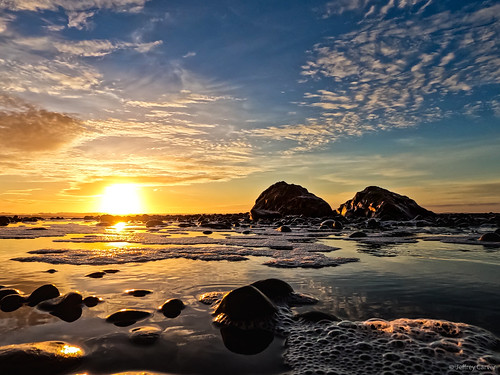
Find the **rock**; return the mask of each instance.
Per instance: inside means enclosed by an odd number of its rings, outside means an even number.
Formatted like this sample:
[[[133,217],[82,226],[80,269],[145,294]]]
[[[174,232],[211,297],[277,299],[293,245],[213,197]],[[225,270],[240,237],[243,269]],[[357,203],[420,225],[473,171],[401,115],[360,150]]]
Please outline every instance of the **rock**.
[[[64,321],[68,322],[72,322],[77,320],[81,317],[82,313],[82,305],[83,299],[81,294],[77,292],[70,292],[65,295],[41,302],[36,306],[38,310],[46,311]]]
[[[222,325],[232,325],[241,328],[245,328],[249,326],[256,328],[255,324],[264,323],[270,321],[277,311],[277,308],[271,300],[257,288],[251,285],[247,285],[233,290],[224,296],[214,313],[216,317],[214,321]]]
[[[111,323],[117,326],[122,327],[128,326],[134,324],[138,321],[148,318],[152,315],[150,312],[138,310],[126,309],[122,309],[110,315],[106,318],[106,322]]]
[[[103,271],[98,271],[96,272],[95,272],[85,275],[85,277],[96,278],[101,278],[107,273]]]
[[[264,294],[271,300],[275,302],[282,302],[287,300],[294,291],[292,287],[287,283],[279,279],[271,278],[270,279],[260,280],[250,284],[256,288]]]
[[[413,200],[409,198],[379,187],[373,186],[369,186],[362,191],[357,193],[353,198],[340,206],[337,210],[342,216],[350,217],[379,218],[385,220],[410,220],[419,215],[423,217],[434,216],[434,213],[425,209],[420,206]]]
[[[4,298],[5,296],[13,294],[21,294],[21,292],[19,290],[11,288],[4,288],[0,289],[0,300]]]
[[[165,225],[163,221],[161,220],[150,220],[146,222],[146,226],[147,228],[159,226],[163,226]]]
[[[212,234],[213,232],[209,230],[206,230],[202,232],[203,234],[208,235]]]
[[[179,299],[168,299],[159,309],[166,317],[170,318],[174,318],[180,315],[181,312],[185,307],[184,303]]]
[[[27,304],[32,307],[35,306],[41,302],[47,300],[52,299],[59,296],[60,293],[56,286],[52,284],[46,284],[33,291],[27,299]]]
[[[283,181],[275,183],[260,194],[250,212],[252,221],[261,218],[271,218],[280,217],[286,215],[302,215],[308,217],[319,217],[330,216],[334,213],[327,202],[313,194],[308,192],[308,190],[298,185],[290,184]]]
[[[52,273],[56,273],[58,271],[55,269],[49,269],[45,271],[44,272],[52,274]]]
[[[356,231],[349,235],[349,238],[358,238],[367,237],[367,234],[364,232],[360,231]]]
[[[0,366],[3,374],[14,375],[36,374],[39,375],[54,375],[67,373],[79,366],[85,354],[81,348],[62,341],[47,341],[45,342],[39,342],[4,346],[0,347]]]
[[[247,235],[252,233],[252,231],[250,230],[245,230],[241,232],[243,233],[241,234]]]
[[[102,271],[109,274],[119,273],[118,272],[120,271],[116,269],[106,269]]]
[[[6,312],[12,312],[23,306],[26,301],[25,297],[18,294],[10,294],[3,297],[0,301],[0,310]]]
[[[125,291],[125,294],[131,295],[135,297],[142,297],[146,295],[151,294],[152,292],[151,290],[137,289],[131,289]]]
[[[333,315],[326,313],[318,311],[310,311],[303,313],[297,314],[292,318],[295,320],[302,320],[306,322],[314,323],[325,322],[327,323],[333,321],[340,321],[342,320]]]
[[[98,304],[104,302],[102,299],[96,296],[87,296],[89,297],[85,297],[82,302],[83,302],[84,305],[90,308],[90,307],[94,307]]]
[[[0,216],[0,226],[8,226],[10,222],[10,218],[6,216]]]
[[[287,232],[292,232],[291,228],[289,226],[283,225],[276,228],[276,231],[282,232],[286,233],[285,232],[289,233]]]
[[[220,330],[224,345],[232,352],[245,355],[255,355],[265,350],[272,342],[274,338],[274,334],[268,330],[258,329],[242,329],[232,326],[223,326]]]
[[[161,329],[155,326],[143,326],[134,328],[129,331],[130,333],[129,338],[132,343],[138,345],[151,345],[155,343],[160,337],[161,333]]]
[[[494,233],[496,232],[491,232],[483,234],[478,240],[480,241],[489,242],[500,242],[500,234]]]

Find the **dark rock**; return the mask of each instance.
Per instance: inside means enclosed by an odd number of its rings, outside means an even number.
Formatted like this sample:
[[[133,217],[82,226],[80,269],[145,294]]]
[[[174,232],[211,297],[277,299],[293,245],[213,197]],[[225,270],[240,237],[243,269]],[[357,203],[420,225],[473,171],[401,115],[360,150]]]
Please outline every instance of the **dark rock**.
[[[50,273],[53,274],[51,273],[55,273],[58,271],[55,269],[49,269],[43,272]]]
[[[159,309],[166,317],[170,318],[174,318],[180,315],[181,312],[185,307],[184,303],[179,299],[168,299]]]
[[[164,226],[166,224],[161,220],[150,220],[146,222],[146,226],[147,228],[160,226]]]
[[[354,232],[348,236],[350,237],[348,238],[358,238],[367,237],[367,234],[361,231],[356,231],[358,232]]]
[[[268,330],[260,329],[252,329],[248,330],[232,326],[223,326],[220,330],[224,345],[232,352],[245,355],[255,355],[265,350],[272,342],[274,338],[274,334]]]
[[[279,302],[286,301],[294,291],[292,287],[287,283],[279,279],[271,278],[257,281],[251,284],[253,286],[258,289],[270,299],[275,302]]]
[[[321,322],[342,321],[339,318],[331,314],[326,313],[318,311],[310,311],[303,313],[297,314],[292,318],[295,320],[302,320],[306,322],[316,323]]]
[[[380,228],[381,225],[379,221],[373,218],[370,218],[366,223],[366,228],[371,229],[376,229]]]
[[[13,294],[21,294],[21,292],[19,290],[11,288],[2,288],[4,289],[0,289],[0,300],[4,298],[5,296]]]
[[[151,345],[155,343],[159,339],[162,332],[160,328],[153,326],[144,326],[140,327],[137,327],[130,330],[129,338],[132,343],[138,345]]]
[[[8,226],[8,225],[10,222],[10,218],[6,216],[0,216],[0,226]]]
[[[500,234],[494,233],[496,232],[491,232],[483,234],[478,240],[480,241],[489,242],[500,242]]]
[[[108,274],[112,274],[117,273],[120,271],[116,269],[105,269],[107,270],[104,270],[102,271]]]
[[[253,233],[249,230],[245,230],[241,232],[243,233],[241,234],[247,235]]]
[[[50,314],[55,316],[66,322],[72,322],[77,320],[81,317],[82,313],[82,305],[83,299],[81,294],[77,292],[70,292],[65,295],[41,302],[37,305],[37,309],[44,311],[50,312]]]
[[[85,275],[85,277],[96,278],[101,278],[107,273],[103,271],[98,271],[96,272],[95,272]]]
[[[225,325],[241,325],[247,323],[252,323],[262,321],[269,321],[278,310],[271,300],[257,288],[251,285],[247,285],[233,290],[224,296],[214,313],[216,315],[215,322]]]
[[[201,226],[213,229],[231,229],[232,227],[233,226],[229,223],[221,222],[209,222],[205,223]]]
[[[292,232],[291,228],[289,226],[283,225],[276,228],[276,231],[283,232]]]
[[[344,226],[343,225],[340,221],[331,219],[329,219],[320,223],[320,229],[327,229],[338,230],[342,230]]]
[[[306,189],[298,185],[290,184],[283,181],[275,183],[260,194],[250,212],[252,221],[261,218],[271,218],[280,217],[286,215],[302,215],[308,217],[319,217],[330,216],[334,213],[328,203],[322,199],[311,193]]]
[[[33,231],[44,231],[48,230],[48,228],[42,227],[36,227],[32,228],[28,228],[28,230]]]
[[[23,306],[26,301],[25,297],[18,294],[10,294],[3,297],[0,301],[0,310],[6,312],[11,312],[16,310],[22,306]]]
[[[420,206],[413,200],[409,198],[379,187],[373,186],[369,186],[362,191],[355,194],[353,199],[349,200],[340,206],[337,210],[341,215],[348,217],[355,217],[378,218],[385,220],[410,220],[419,215],[423,217],[434,216],[434,213],[425,209]]]
[[[33,291],[27,299],[27,304],[32,307],[35,306],[41,302],[47,300],[52,299],[59,296],[60,293],[56,286],[52,284],[46,284]]]
[[[212,234],[213,232],[209,230],[205,230],[204,232],[203,230],[203,234],[208,235]]]
[[[84,356],[84,351],[79,347],[60,341],[48,341],[22,344],[4,346],[0,347],[0,366],[2,374],[11,375],[23,375],[27,374],[48,375],[55,375],[68,373],[80,365]]]
[[[83,304],[88,307],[94,307],[98,304],[103,302],[104,301],[100,298],[96,296],[88,296],[83,299]]]
[[[122,327],[128,326],[134,324],[138,321],[145,319],[151,316],[152,314],[146,311],[127,309],[123,309],[110,315],[106,318],[106,322],[111,323],[117,326]]]
[[[146,295],[151,294],[152,292],[151,290],[137,289],[131,289],[125,291],[125,294],[131,295],[135,297],[142,297]]]

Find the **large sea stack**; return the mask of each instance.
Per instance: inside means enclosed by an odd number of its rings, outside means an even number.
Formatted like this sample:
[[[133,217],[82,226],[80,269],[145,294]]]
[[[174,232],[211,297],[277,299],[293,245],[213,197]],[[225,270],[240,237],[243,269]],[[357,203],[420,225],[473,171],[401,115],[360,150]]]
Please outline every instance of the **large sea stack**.
[[[376,186],[369,186],[362,191],[356,193],[353,199],[349,200],[340,206],[337,210],[341,215],[350,218],[356,217],[371,218],[379,218],[383,220],[410,220],[418,216],[426,217],[436,215],[431,211],[427,210],[418,205],[415,201],[406,196],[401,195]]]
[[[280,181],[272,185],[260,194],[250,212],[252,220],[263,218],[267,218],[280,217],[286,215],[302,215],[308,217],[319,217],[332,216],[334,213],[329,204],[322,199],[311,193],[304,187]]]

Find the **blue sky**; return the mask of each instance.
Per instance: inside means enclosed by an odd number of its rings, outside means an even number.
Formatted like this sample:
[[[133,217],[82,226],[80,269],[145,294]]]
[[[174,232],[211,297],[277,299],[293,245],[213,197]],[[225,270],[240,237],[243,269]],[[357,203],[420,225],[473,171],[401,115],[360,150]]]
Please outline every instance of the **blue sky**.
[[[261,190],[280,179],[300,184],[327,200],[335,208],[367,185],[378,185],[410,196],[425,207],[438,211],[500,211],[500,2],[494,1],[392,0],[278,1],[4,0],[0,5],[0,211],[32,212],[47,211],[92,211],[105,186],[119,182],[137,183],[149,199],[148,210],[158,212],[216,212],[248,210]]]

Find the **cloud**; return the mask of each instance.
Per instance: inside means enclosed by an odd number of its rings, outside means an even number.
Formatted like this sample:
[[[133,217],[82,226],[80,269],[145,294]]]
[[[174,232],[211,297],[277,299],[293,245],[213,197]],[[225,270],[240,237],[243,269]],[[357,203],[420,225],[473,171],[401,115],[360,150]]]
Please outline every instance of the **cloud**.
[[[58,41],[53,43],[53,45],[60,53],[85,57],[99,57],[104,56],[121,49],[133,49],[141,53],[147,52],[153,48],[162,44],[161,40],[145,43],[135,43],[118,41],[102,40],[85,40],[77,42],[69,41]]]
[[[428,6],[428,2],[415,0],[399,1],[389,0],[382,8],[378,8],[377,15],[384,16],[392,12],[406,12],[406,17],[395,17],[386,20],[364,17],[359,24],[359,29],[313,45],[308,62],[302,66],[302,74],[308,82],[320,88],[315,92],[306,92],[300,105],[318,108],[322,111],[314,122],[255,130],[254,135],[259,137],[268,136],[272,139],[293,140],[307,150],[333,142],[343,135],[360,135],[366,132],[408,127],[444,118],[461,111],[465,113],[472,109],[462,105],[452,111],[445,109],[449,103],[457,103],[487,86],[500,88],[500,46],[497,42],[498,35],[495,31],[500,27],[500,4],[464,10],[460,9],[455,12],[445,11],[428,16],[418,15],[419,11]],[[371,14],[373,5],[371,1],[340,1],[330,3],[329,16],[350,11],[361,14],[369,8]],[[496,109],[491,94],[484,94],[492,109]],[[316,140],[307,134],[306,127],[313,127]]]
[[[83,133],[84,129],[79,121],[67,115],[48,111],[34,107],[24,102],[18,102],[15,98],[2,96],[0,98],[0,105],[4,109],[0,111],[0,146],[5,150],[27,152],[49,151],[58,149],[70,143]]]
[[[13,11],[46,11],[44,10],[56,11],[60,7],[66,10],[75,11],[79,11],[95,9],[109,9],[123,11],[132,11],[134,12],[143,7],[148,0],[3,0],[0,4],[0,8],[7,9]]]
[[[67,13],[68,17],[68,28],[75,28],[79,30],[86,29],[90,28],[90,18],[94,16],[95,15],[95,11],[70,11]]]

